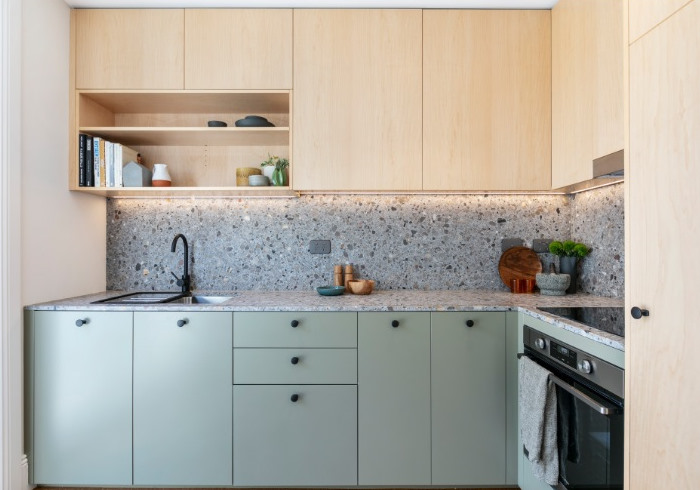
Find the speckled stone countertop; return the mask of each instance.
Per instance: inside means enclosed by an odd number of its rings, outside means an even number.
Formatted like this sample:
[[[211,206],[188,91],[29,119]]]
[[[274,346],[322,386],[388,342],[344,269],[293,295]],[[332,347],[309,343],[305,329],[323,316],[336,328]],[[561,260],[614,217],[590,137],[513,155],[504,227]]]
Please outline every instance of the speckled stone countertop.
[[[333,297],[320,296],[314,291],[195,291],[193,294],[231,296],[230,300],[217,304],[195,304],[167,303],[152,305],[117,305],[92,302],[126,293],[122,291],[110,291],[27,306],[31,310],[50,310],[61,311],[82,310],[105,311],[171,311],[175,310],[200,311],[521,311],[547,322],[619,350],[624,350],[624,338],[569,320],[537,310],[538,307],[580,307],[584,306],[613,307],[625,306],[622,299],[579,294],[556,297],[537,294],[514,294],[507,292],[487,290],[380,290],[364,296],[346,294]]]

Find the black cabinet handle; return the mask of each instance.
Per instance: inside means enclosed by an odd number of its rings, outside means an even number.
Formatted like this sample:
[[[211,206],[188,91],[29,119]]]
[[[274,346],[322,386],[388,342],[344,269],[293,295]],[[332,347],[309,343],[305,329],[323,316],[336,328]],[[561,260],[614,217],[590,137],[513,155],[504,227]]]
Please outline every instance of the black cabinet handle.
[[[291,364],[295,365],[299,363],[299,357],[295,357],[297,356],[291,358]]]
[[[295,403],[300,399],[298,398],[300,398],[298,394],[292,394],[290,400]]]
[[[298,327],[299,323],[299,321],[297,320],[292,320],[291,323],[291,327],[294,328]]]
[[[631,308],[631,314],[634,319],[639,319],[643,317],[648,317],[650,312],[646,309],[642,309],[636,306]]]
[[[177,321],[177,325],[178,327],[182,327],[187,324],[188,324],[188,319],[181,319]]]
[[[470,319],[468,320],[467,320],[465,324],[466,324],[466,326],[471,328],[472,327],[474,326],[474,321]]]
[[[75,324],[77,327],[81,327],[85,324],[87,324],[89,323],[89,319],[87,318],[83,319],[80,319],[76,320]]]
[[[399,325],[400,324],[398,320],[394,320],[391,322],[391,326],[394,328],[397,328]]]

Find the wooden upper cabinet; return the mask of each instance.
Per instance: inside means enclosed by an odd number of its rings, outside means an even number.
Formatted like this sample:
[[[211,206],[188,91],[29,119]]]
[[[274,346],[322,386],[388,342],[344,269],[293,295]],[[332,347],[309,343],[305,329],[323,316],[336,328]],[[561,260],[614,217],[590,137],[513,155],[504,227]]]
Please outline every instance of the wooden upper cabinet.
[[[293,180],[296,190],[421,190],[421,97],[422,15],[420,10],[319,10],[303,9],[294,11]]]
[[[74,9],[76,84],[77,89],[183,89],[184,55],[183,43],[184,35],[184,11],[180,9]]]
[[[185,17],[185,89],[292,89],[292,9],[186,9]]]
[[[683,7],[691,2],[691,0],[629,0],[629,39],[631,43],[635,41]]]
[[[550,188],[551,154],[551,116],[550,11],[426,10],[424,14],[423,99],[423,186],[425,190],[541,190]]]
[[[593,160],[615,152],[624,148],[624,93],[623,70],[624,41],[623,26],[623,0],[560,0],[552,11],[552,188],[559,188],[593,178]]]

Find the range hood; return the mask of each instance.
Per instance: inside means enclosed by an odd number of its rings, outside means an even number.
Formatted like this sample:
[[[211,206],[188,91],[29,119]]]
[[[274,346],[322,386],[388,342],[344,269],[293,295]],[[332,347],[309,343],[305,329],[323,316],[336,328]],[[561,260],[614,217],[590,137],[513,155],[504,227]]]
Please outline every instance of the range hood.
[[[624,177],[624,150],[620,150],[593,160],[593,178]]]

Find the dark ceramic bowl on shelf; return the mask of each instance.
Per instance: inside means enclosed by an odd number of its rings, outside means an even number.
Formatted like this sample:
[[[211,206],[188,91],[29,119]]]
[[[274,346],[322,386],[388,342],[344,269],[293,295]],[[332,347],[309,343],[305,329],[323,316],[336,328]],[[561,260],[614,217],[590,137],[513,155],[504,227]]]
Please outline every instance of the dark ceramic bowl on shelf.
[[[333,296],[342,295],[345,291],[345,286],[328,286],[322,286],[316,288],[318,293],[323,296]]]
[[[274,125],[265,118],[261,116],[249,115],[242,119],[237,120],[234,124],[238,127],[274,127]]]
[[[227,123],[223,121],[213,120],[211,120],[207,122],[208,127],[227,127]]]

